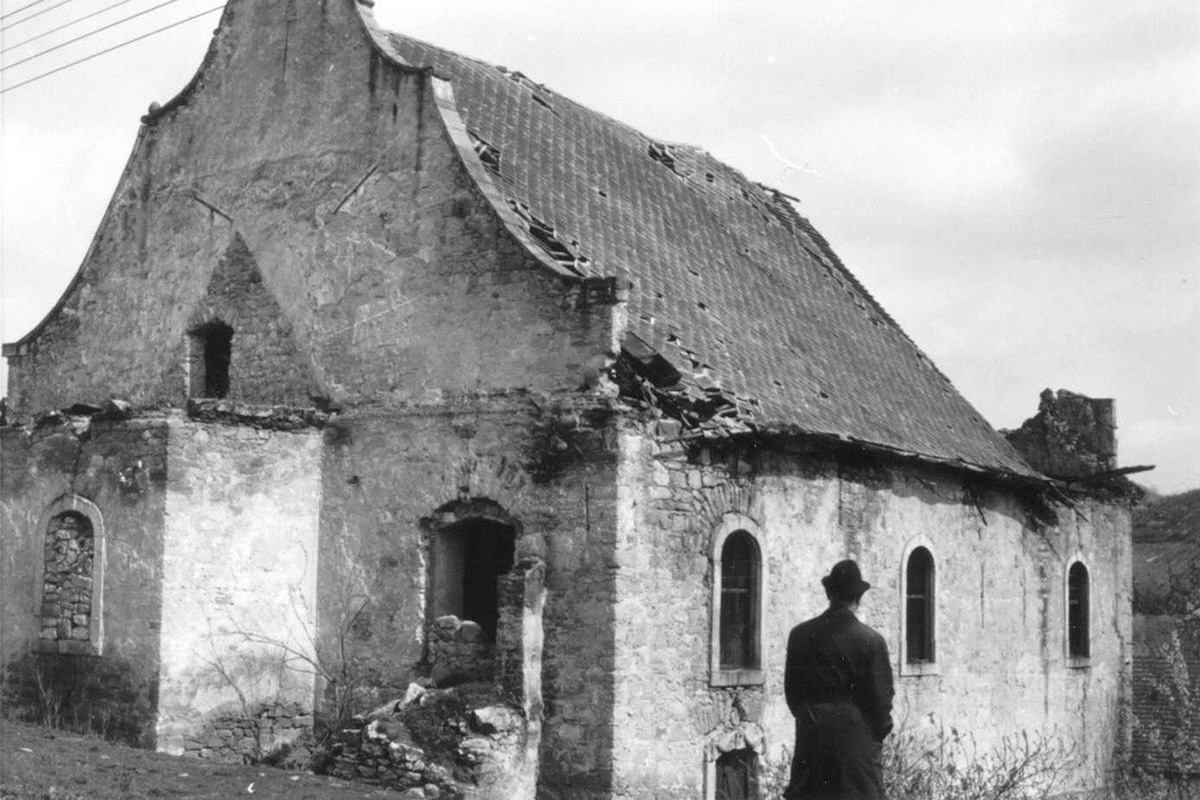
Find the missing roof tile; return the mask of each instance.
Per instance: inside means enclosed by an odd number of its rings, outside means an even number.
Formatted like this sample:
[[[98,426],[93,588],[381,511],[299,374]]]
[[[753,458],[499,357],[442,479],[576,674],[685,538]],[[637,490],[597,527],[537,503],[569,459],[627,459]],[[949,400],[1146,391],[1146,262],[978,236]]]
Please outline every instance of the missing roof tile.
[[[665,166],[673,172],[676,172],[676,161],[668,146],[655,142],[650,142],[648,149],[648,153],[651,159]]]
[[[501,177],[500,169],[501,153],[499,149],[473,132],[468,130],[468,135],[473,147],[483,166],[496,176]]]
[[[558,263],[579,274],[583,274],[582,268],[591,262],[586,256],[578,255],[558,237],[555,228],[532,213],[526,205],[510,198],[508,202],[511,209],[524,223],[529,234],[540,247]],[[572,240],[572,245],[578,246],[578,240]]]

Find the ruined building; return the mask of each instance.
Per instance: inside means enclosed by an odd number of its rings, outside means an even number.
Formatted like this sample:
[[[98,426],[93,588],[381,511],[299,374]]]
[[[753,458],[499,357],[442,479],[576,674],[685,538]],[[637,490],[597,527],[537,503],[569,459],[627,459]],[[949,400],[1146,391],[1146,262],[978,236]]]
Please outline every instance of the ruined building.
[[[1023,731],[1073,746],[1068,781],[1078,789],[1102,785],[1127,734],[1121,708],[1129,689],[1129,510],[1115,483],[1111,409],[1100,403],[1080,418],[1108,432],[1063,437],[1065,395],[1044,398],[1045,424],[1015,435],[1033,463],[986,423],[860,284],[786,196],[754,183],[698,148],[655,141],[520,74],[377,29],[367,3],[230,0],[202,67],[180,94],[148,115],[80,272],[43,323],[7,346],[10,423],[3,431],[3,656],[11,666],[101,665],[145,713],[137,735],[160,750],[222,758],[298,745],[315,724],[403,697],[412,685],[494,687],[494,703],[470,711],[460,749],[476,759],[473,780],[522,798],[732,798],[778,761],[794,730],[781,690],[786,632],[826,605],[819,579],[836,560],[854,556],[873,585],[862,614],[886,636],[896,663],[899,731],[918,739],[957,725],[986,749]],[[356,744],[348,734],[329,746],[334,767],[398,786],[438,785],[437,769],[416,768],[422,737],[382,711]],[[1088,459],[1056,453],[1094,442]]]

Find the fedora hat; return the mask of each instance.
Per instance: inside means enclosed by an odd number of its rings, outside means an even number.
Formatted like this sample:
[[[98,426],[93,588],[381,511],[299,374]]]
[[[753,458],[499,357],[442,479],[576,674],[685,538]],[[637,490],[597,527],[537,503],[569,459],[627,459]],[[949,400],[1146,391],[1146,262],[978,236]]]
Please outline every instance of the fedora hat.
[[[822,578],[822,583],[830,594],[835,597],[852,599],[858,597],[872,585],[863,580],[859,567],[854,560],[846,559],[835,564],[828,575]]]

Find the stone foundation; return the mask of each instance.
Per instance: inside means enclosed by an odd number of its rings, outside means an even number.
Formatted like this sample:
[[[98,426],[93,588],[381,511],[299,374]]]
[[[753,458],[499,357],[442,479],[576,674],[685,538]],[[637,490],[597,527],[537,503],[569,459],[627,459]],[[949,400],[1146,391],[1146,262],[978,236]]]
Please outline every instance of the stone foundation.
[[[313,721],[312,712],[296,704],[273,705],[263,703],[250,710],[235,708],[214,714],[195,734],[184,741],[184,755],[228,763],[258,763],[264,761],[281,764],[307,765],[311,756],[310,746]]]

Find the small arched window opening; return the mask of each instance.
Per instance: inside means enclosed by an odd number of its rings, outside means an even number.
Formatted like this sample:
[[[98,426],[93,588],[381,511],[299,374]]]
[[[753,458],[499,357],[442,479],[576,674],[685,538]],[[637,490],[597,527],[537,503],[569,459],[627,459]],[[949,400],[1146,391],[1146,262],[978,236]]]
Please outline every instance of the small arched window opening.
[[[1089,574],[1085,565],[1078,561],[1072,564],[1068,572],[1067,591],[1067,603],[1068,653],[1070,658],[1085,659],[1090,656],[1089,605]]]
[[[719,663],[720,670],[736,670],[757,669],[761,666],[759,632],[760,599],[759,595],[761,560],[758,545],[753,536],[745,530],[738,530],[729,535],[722,546],[720,560]]]
[[[757,800],[760,796],[756,753],[751,748],[723,752],[716,760],[714,800]]]
[[[232,340],[234,331],[228,324],[217,321],[205,324],[192,330],[189,336],[190,351],[189,356],[189,394],[193,397],[218,399],[226,397],[230,390],[230,369],[232,357]]]
[[[516,532],[512,525],[486,518],[468,518],[438,530],[434,538],[432,586],[432,607],[434,618],[451,615],[478,623],[487,642],[494,642],[499,620],[499,579],[513,568]]]
[[[915,548],[910,554],[905,569],[905,631],[906,661],[911,664],[931,663],[935,661],[935,566],[933,556],[924,546]]]

